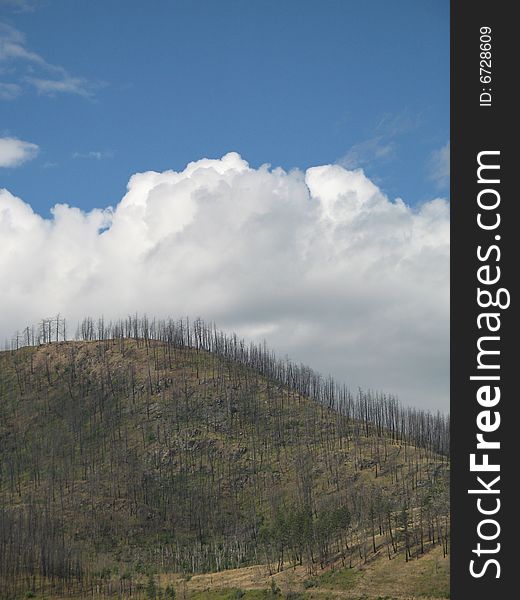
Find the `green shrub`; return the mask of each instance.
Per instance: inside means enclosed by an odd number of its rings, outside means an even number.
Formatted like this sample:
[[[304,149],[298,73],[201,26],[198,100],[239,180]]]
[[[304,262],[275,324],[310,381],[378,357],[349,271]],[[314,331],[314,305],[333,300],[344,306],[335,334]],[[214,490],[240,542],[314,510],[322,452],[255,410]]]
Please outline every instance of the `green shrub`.
[[[157,596],[157,590],[154,577],[153,575],[149,575],[148,581],[146,589],[146,593],[148,600],[156,600]]]
[[[281,591],[279,587],[277,585],[274,579],[275,578],[271,578],[270,585],[270,592],[272,597],[276,597],[276,596],[280,595]]]

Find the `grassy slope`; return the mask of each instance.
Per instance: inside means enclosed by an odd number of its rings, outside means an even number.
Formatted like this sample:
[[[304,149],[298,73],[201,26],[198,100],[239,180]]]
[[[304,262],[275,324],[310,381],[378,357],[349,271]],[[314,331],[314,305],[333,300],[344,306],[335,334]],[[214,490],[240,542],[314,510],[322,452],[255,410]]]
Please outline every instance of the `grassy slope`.
[[[170,528],[151,501],[147,507],[141,500],[132,507],[128,499],[135,471],[165,480],[162,470],[171,466],[171,455],[194,457],[183,484],[193,487],[207,484],[209,463],[216,463],[221,492],[216,500],[220,516],[213,524],[219,535],[227,535],[226,522],[238,511],[246,518],[253,504],[261,519],[270,519],[274,500],[289,507],[301,498],[301,468],[310,470],[313,500],[318,506],[327,499],[345,497],[348,489],[365,494],[394,494],[396,473],[405,486],[439,469],[440,461],[417,450],[363,436],[356,425],[341,425],[344,435],[337,437],[338,415],[309,401],[268,385],[261,377],[253,376],[258,415],[241,414],[240,397],[246,388],[251,392],[251,373],[229,370],[220,360],[205,353],[184,350],[176,352],[171,369],[162,350],[127,342],[123,353],[117,344],[87,343],[51,344],[19,351],[17,370],[8,354],[0,354],[0,386],[2,418],[0,433],[4,450],[26,439],[24,453],[28,445],[38,449],[41,477],[38,481],[25,469],[14,492],[3,481],[1,501],[7,507],[24,506],[29,498],[49,493],[49,464],[58,462],[64,471],[67,453],[60,454],[56,439],[63,438],[62,448],[77,447],[76,439],[70,434],[71,424],[77,417],[89,423],[87,448],[114,444],[114,453],[91,454],[96,464],[96,480],[79,464],[69,468],[66,484],[51,495],[64,516],[66,532],[89,558],[91,571],[109,568],[119,572],[134,571],[160,537],[167,540]],[[350,571],[338,574],[339,562],[332,560],[326,569],[336,568],[335,574],[309,574],[307,567],[288,568],[274,576],[283,592],[297,592],[315,598],[328,596],[405,598],[417,596],[445,597],[449,568],[438,547],[406,564],[401,553],[389,561],[381,544],[376,555],[367,561],[354,557],[355,578]],[[265,566],[253,566],[206,575],[196,575],[185,584],[172,574],[160,575],[162,583],[175,580],[177,592],[194,598],[208,588],[266,590],[270,577]],[[108,372],[115,383],[118,406],[106,406],[104,415],[92,408],[90,394],[84,394],[86,413],[78,417],[73,406],[81,395],[70,378],[71,351],[80,380],[99,385]],[[190,526],[177,522],[176,530],[190,542]],[[137,393],[123,392],[131,371]],[[108,426],[108,413],[114,433],[110,438],[103,429]],[[201,510],[207,510],[202,491],[199,498]],[[215,372],[224,381],[215,386]],[[179,406],[173,419],[172,401]],[[302,453],[307,455],[307,462],[301,463]],[[168,471],[179,477],[178,468]],[[311,579],[313,587],[303,587]],[[128,455],[135,459],[130,465]]]
[[[449,598],[449,557],[443,557],[441,548],[437,547],[415,560],[405,562],[403,555],[389,561],[381,552],[364,564],[361,560],[351,568],[342,566],[340,562],[329,566],[316,576],[309,576],[308,570],[304,567],[290,568],[281,572],[270,575],[265,566],[259,565],[216,573],[196,575],[187,581],[181,577],[165,573],[158,578],[163,587],[173,584],[181,598],[185,596],[194,600],[236,600],[238,590],[245,592],[244,600],[256,600],[261,593],[261,598],[270,598],[271,580],[275,581],[283,596],[312,600],[324,600],[328,598],[343,598],[347,600],[415,600],[438,600]]]

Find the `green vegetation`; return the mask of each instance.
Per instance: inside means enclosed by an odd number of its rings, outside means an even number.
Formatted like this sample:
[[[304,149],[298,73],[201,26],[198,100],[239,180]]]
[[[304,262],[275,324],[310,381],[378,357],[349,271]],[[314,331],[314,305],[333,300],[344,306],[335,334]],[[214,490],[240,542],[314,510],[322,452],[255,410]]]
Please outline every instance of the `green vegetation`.
[[[191,334],[156,336],[130,322],[127,335],[94,335],[86,325],[82,341],[45,343],[0,353],[0,598],[44,597],[58,594],[81,598],[96,595],[176,600],[253,600],[315,598],[319,591],[352,589],[365,577],[359,570],[376,558],[387,562],[416,560],[438,546],[446,556],[449,544],[448,458],[436,449],[444,444],[442,422],[415,413],[395,412],[400,424],[387,428],[396,405],[392,399],[360,392],[357,397],[341,396],[346,404],[332,402],[326,383],[320,388],[310,372],[279,366],[268,352],[245,353],[237,340],[214,342],[211,352],[198,342],[213,335],[196,324]],[[262,584],[196,588],[190,577],[260,564],[270,576],[295,570],[296,583],[281,587],[274,577]],[[311,388],[319,389],[320,402],[311,397]]]
[[[361,575],[360,571],[350,568],[329,570],[315,578],[314,580],[309,580],[313,583],[312,587],[332,589],[347,590],[352,588]]]

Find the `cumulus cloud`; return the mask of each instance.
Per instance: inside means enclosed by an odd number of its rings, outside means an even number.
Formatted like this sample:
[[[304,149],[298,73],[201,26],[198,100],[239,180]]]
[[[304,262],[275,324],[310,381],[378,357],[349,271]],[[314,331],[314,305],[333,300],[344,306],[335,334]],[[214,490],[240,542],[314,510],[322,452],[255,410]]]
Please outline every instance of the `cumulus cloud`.
[[[438,198],[413,209],[399,199],[391,201],[359,170],[349,170],[334,164],[287,172],[279,168],[251,168],[237,153],[230,153],[218,160],[203,159],[189,164],[183,171],[148,172],[132,175],[126,194],[114,208],[97,209],[87,213],[66,205],[55,205],[51,220],[40,217],[30,206],[4,189],[0,194],[0,306],[0,334],[6,336],[41,317],[61,313],[73,322],[85,315],[118,317],[137,312],[160,316],[200,316],[249,339],[264,340],[277,351],[351,385],[397,393],[406,404],[446,410],[448,406],[448,322],[449,214],[447,202]]]
[[[0,138],[0,167],[16,167],[35,157],[39,149],[38,145],[11,137]]]

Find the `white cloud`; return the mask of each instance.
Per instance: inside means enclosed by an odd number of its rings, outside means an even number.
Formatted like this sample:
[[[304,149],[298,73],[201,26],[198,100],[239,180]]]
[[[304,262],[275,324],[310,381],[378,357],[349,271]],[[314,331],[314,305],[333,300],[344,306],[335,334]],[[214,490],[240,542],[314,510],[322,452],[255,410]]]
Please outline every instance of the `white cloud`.
[[[373,167],[375,164],[395,159],[397,150],[399,146],[398,139],[421,126],[421,115],[412,113],[406,109],[398,113],[388,113],[382,116],[375,125],[371,136],[352,145],[345,155],[338,159],[337,163],[349,169]]]
[[[54,96],[60,93],[65,93],[79,95],[88,98],[92,97],[93,93],[88,83],[85,79],[74,77],[70,77],[65,73],[61,75],[61,79],[52,79],[28,77],[25,80],[35,88],[39,94],[50,96]]]
[[[38,145],[11,137],[0,138],[0,167],[16,167],[35,157],[39,149]]]
[[[19,96],[21,92],[21,88],[18,84],[12,83],[4,83],[0,82],[0,99],[5,100],[12,100]]]
[[[19,31],[13,27],[4,23],[0,23],[0,61],[6,62],[14,60],[20,60],[29,62],[46,67],[47,66],[54,68],[50,65],[38,54],[29,50],[25,46],[25,36]]]
[[[106,151],[91,151],[87,152],[74,152],[72,156],[75,159],[88,159],[101,160],[110,159],[114,156],[112,152]]]
[[[448,141],[443,147],[438,150],[433,152],[430,158],[429,165],[430,175],[430,179],[435,182],[439,188],[443,188],[448,187],[450,175],[450,142]]]
[[[47,169],[54,168],[58,166],[58,163],[54,161],[46,161],[42,166],[43,169]]]
[[[353,145],[350,149],[337,163],[349,169],[367,166],[372,164],[377,161],[391,157],[394,151],[394,143],[389,140],[385,140],[383,136],[377,136]]]
[[[437,199],[413,209],[400,200],[390,201],[360,170],[350,171],[335,164],[286,173],[283,169],[252,168],[234,152],[218,160],[203,159],[188,165],[184,171],[144,172],[131,177],[126,194],[116,207],[86,213],[66,205],[54,206],[52,219],[44,219],[6,190],[0,193],[0,306],[0,336],[9,336],[15,328],[59,312],[73,322],[86,314],[118,317],[137,312],[160,316],[200,316],[247,338],[264,338],[281,355],[286,354],[352,385],[398,393],[405,403],[443,409],[448,408],[448,324],[449,214],[447,202]]]
[[[0,0],[0,7],[6,7],[11,9],[17,12],[30,12],[36,9],[38,0]]]
[[[83,78],[72,76],[61,66],[49,63],[39,54],[27,48],[26,40],[23,33],[11,26],[0,22],[0,63],[9,64],[18,78],[17,83],[0,83],[0,98],[1,96],[1,86],[17,86],[17,96],[22,92],[22,84],[28,84],[36,89],[39,94],[54,96],[61,93],[74,94],[89,98],[93,96],[95,85]]]

